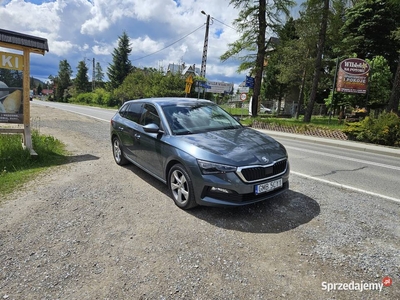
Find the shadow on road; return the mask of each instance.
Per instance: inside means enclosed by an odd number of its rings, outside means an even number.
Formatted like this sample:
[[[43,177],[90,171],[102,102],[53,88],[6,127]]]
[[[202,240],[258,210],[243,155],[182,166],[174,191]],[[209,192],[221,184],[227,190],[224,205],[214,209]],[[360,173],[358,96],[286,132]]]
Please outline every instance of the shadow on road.
[[[250,205],[240,207],[230,208],[199,207],[189,211],[190,214],[215,226],[226,229],[244,232],[259,233],[278,233],[287,231],[309,222],[314,218],[320,214],[320,206],[315,200],[300,193],[289,190],[278,196],[265,201]]]
[[[98,160],[99,158],[99,157],[89,154],[83,154],[81,155],[77,155],[67,156],[68,160],[68,163],[79,162],[89,161]]]
[[[213,225],[225,229],[253,233],[278,233],[288,231],[307,223],[320,214],[320,206],[315,200],[303,194],[289,190],[277,196],[259,203],[247,205],[239,207],[211,207],[199,206],[186,212]],[[167,186],[161,182],[134,165],[124,166],[129,169],[142,179],[154,187],[167,196],[171,197]],[[170,205],[174,205],[172,199]]]

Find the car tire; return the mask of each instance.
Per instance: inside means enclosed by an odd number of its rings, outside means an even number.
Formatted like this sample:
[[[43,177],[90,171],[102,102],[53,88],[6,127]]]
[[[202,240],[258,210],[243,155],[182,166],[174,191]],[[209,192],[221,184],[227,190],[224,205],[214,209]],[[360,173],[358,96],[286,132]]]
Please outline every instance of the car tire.
[[[181,208],[186,210],[197,206],[197,203],[195,202],[193,185],[190,177],[184,166],[180,164],[176,164],[170,169],[168,177],[169,178],[168,182],[170,191],[171,191],[172,197],[176,205]]]
[[[115,162],[119,165],[124,165],[128,163],[128,161],[125,157],[121,146],[121,143],[118,137],[113,137],[112,142],[112,147],[113,155]]]

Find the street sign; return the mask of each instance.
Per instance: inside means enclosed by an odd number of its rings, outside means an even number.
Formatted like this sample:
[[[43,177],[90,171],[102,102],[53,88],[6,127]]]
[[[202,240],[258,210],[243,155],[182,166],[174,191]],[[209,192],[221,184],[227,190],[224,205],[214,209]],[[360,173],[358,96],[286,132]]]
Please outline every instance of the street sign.
[[[186,82],[185,93],[188,94],[190,93],[191,87],[193,83],[193,79],[192,75],[190,75],[186,78]]]
[[[239,93],[248,93],[250,89],[249,87],[239,87]]]
[[[186,78],[186,83],[188,83],[193,84],[193,77],[194,76],[190,75]]]
[[[255,81],[253,77],[247,76],[246,77],[246,86],[250,88],[254,88],[254,83]]]
[[[245,101],[247,98],[247,93],[241,93],[240,95],[240,99],[241,101]]]

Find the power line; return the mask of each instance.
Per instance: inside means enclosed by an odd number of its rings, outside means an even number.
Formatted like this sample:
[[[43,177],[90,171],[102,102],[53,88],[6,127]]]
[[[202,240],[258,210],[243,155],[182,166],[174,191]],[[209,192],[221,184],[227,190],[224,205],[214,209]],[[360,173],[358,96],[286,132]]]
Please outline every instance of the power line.
[[[193,31],[189,33],[183,37],[172,43],[159,50],[156,51],[145,56],[131,60],[131,61],[135,61],[140,60],[155,54],[162,51],[175,44],[182,40],[188,36],[192,34],[200,29],[206,25],[204,24],[202,25]]]
[[[213,20],[214,20],[230,28],[234,30],[238,30],[237,29],[231,26],[226,24],[221,21],[220,22],[217,18],[216,20],[213,16]]]

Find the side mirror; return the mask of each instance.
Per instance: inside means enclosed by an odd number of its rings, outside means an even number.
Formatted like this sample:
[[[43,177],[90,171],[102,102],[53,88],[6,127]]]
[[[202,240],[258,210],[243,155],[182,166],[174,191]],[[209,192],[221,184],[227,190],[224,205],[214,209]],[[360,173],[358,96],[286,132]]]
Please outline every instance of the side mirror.
[[[161,131],[159,127],[159,126],[153,123],[149,123],[151,124],[148,124],[144,126],[143,127],[144,131],[148,133],[163,133],[162,129]]]

